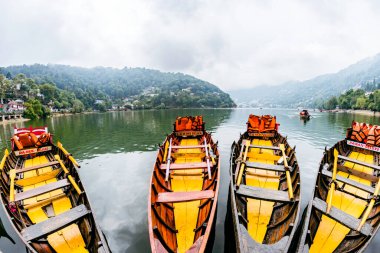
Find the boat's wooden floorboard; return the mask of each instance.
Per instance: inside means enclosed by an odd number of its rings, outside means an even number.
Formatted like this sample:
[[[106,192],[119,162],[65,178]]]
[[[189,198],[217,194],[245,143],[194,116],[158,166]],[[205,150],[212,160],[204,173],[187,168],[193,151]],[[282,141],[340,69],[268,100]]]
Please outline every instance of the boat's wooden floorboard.
[[[56,190],[23,200],[23,206],[32,205],[34,207],[27,209],[27,214],[32,222],[35,224],[42,222],[49,219],[50,215],[59,215],[71,209],[72,207],[71,203],[68,197],[65,196],[61,188]],[[72,252],[80,253],[88,252],[85,248],[85,244],[79,228],[77,224],[72,224],[58,231],[47,236],[47,240],[57,253]],[[23,173],[23,179],[24,184],[23,191],[26,191],[52,183],[57,182],[56,173],[52,173],[52,169],[51,165],[46,167],[32,170]],[[24,168],[46,164],[50,161],[46,156],[38,156],[27,160],[24,162]],[[49,207],[50,212],[48,216],[47,207]],[[47,178],[46,175],[51,175],[51,178]],[[29,185],[27,179],[31,179]],[[45,180],[38,180],[39,177]],[[39,183],[33,183],[37,181]],[[40,202],[44,204],[39,204]]]
[[[310,253],[329,252],[333,252],[339,245],[350,230],[349,228],[322,214],[322,219],[320,223],[312,245],[311,244]],[[336,190],[333,194],[333,206],[340,209],[353,216],[359,218],[366,207],[367,202],[346,193]],[[354,159],[372,164],[374,159],[373,155],[367,155],[352,151],[348,157]],[[349,162],[345,162],[344,165],[348,168],[350,168],[364,173],[373,174],[373,169]],[[344,190],[361,197],[367,197],[368,193],[353,186],[349,185],[345,185]],[[370,186],[371,182],[367,180],[339,171],[337,175],[354,180],[362,184]],[[338,183],[340,188],[343,183]]]
[[[174,213],[176,229],[178,230],[177,237],[177,241],[178,247],[177,252],[181,253],[186,251],[194,244],[194,230],[196,226],[200,201],[198,200],[179,203],[174,203]],[[202,190],[203,180],[202,168],[198,170],[180,170],[172,171],[171,187],[174,192],[198,191]],[[178,149],[178,153],[184,154],[189,153],[189,156],[181,155],[176,156],[175,164],[186,163],[197,163],[202,162],[202,156],[195,156],[194,153],[203,153],[200,148],[195,148],[191,149]],[[197,139],[193,138],[191,139],[182,139],[180,145],[183,146],[195,146],[199,144]]]
[[[250,236],[258,242],[262,243],[263,242],[273,209],[274,202],[261,200],[251,199],[247,198],[247,207],[248,229]],[[269,189],[277,190],[279,185],[279,179],[272,176],[277,174],[275,171],[271,171],[260,169],[249,169],[256,173],[265,174],[269,177],[249,175],[246,175],[246,185],[251,186],[264,188]],[[275,164],[274,155],[273,150],[265,149],[261,149],[261,153],[259,155],[260,149],[256,148],[249,148],[250,154],[258,154],[256,155],[251,155],[247,160],[251,162],[255,162],[272,165]],[[264,140],[254,139],[251,144],[255,145],[266,146],[274,146],[270,140]],[[267,158],[269,159],[262,159]]]

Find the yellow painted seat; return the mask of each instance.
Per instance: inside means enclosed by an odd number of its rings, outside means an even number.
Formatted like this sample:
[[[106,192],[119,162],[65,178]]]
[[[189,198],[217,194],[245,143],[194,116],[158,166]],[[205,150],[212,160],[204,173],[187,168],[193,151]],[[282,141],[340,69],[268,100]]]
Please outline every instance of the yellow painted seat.
[[[48,205],[52,205],[54,211],[54,215],[58,215],[67,211],[72,208],[71,202],[69,198],[63,195],[64,193],[62,189],[58,189],[53,191],[39,195],[35,197],[23,200],[24,207],[27,208],[27,214],[30,219],[33,223],[39,223],[48,219],[48,217],[43,208]],[[47,240],[57,253],[75,252],[79,253],[84,252],[89,252],[85,248],[85,244],[79,228],[77,224],[72,224],[58,231],[47,236]],[[16,181],[19,185],[24,186],[22,191],[25,191],[45,185],[57,181],[57,177],[59,170],[53,170],[50,166],[23,173],[24,178]],[[46,156],[39,156],[25,161],[25,168],[33,166],[49,162]],[[34,206],[30,208],[28,208],[29,206]]]
[[[258,242],[261,243],[263,242],[273,209],[274,202],[254,199],[247,198],[247,207],[248,229],[250,236]],[[246,174],[246,185],[251,186],[277,190],[279,185],[279,179],[276,172],[266,170],[249,168],[249,173]],[[274,155],[272,150],[263,149],[251,148],[248,153],[249,155],[247,160],[253,162],[258,162],[266,164],[274,164],[280,157]],[[264,140],[254,139],[252,142],[253,145],[268,146],[274,146],[270,140]],[[253,175],[250,173],[256,173],[260,175]]]
[[[178,203],[174,203],[174,212],[176,228],[178,230],[177,237],[177,242],[178,246],[177,251],[181,253],[187,250],[193,245],[194,235],[195,235],[194,230],[196,226],[198,215],[198,207],[201,201],[197,200],[193,201]],[[202,169],[196,169],[194,170],[177,170],[172,174],[171,187],[174,192],[198,191],[202,190],[203,178]],[[202,149],[196,148],[194,149],[179,149],[175,163],[189,163],[202,162]],[[189,146],[198,145],[198,139],[182,139],[180,145],[183,146]],[[189,156],[185,155],[189,153]],[[193,154],[199,154],[198,156]]]

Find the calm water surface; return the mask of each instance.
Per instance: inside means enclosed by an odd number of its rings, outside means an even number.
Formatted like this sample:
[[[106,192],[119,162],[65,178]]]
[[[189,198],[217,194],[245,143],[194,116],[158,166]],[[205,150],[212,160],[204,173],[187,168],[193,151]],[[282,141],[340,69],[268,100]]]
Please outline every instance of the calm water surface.
[[[149,182],[153,163],[156,155],[157,144],[162,142],[166,134],[170,133],[176,116],[203,114],[207,130],[213,132],[213,138],[219,141],[219,149],[221,156],[221,180],[214,248],[214,252],[223,252],[224,240],[224,223],[227,204],[229,172],[229,155],[232,142],[239,138],[239,134],[245,131],[247,118],[250,113],[276,115],[280,126],[280,132],[289,139],[290,146],[296,146],[297,156],[301,171],[302,208],[311,197],[318,166],[325,146],[329,147],[345,137],[345,129],[350,126],[352,120],[363,121],[380,125],[380,118],[342,113],[337,114],[312,112],[312,119],[307,122],[300,121],[296,110],[262,109],[192,109],[184,110],[140,111],[118,112],[57,117],[43,121],[33,121],[17,124],[18,127],[47,125],[54,136],[55,141],[60,140],[81,164],[79,172],[98,221],[107,237],[113,252],[150,252],[147,223],[147,206]],[[0,207],[0,215],[2,222],[0,226],[0,250],[5,253],[25,252],[25,248],[5,218],[4,210]],[[12,135],[13,125],[0,125],[0,146],[2,153],[5,148],[10,148],[9,140]],[[380,235],[379,233],[366,252],[377,252],[380,245]]]

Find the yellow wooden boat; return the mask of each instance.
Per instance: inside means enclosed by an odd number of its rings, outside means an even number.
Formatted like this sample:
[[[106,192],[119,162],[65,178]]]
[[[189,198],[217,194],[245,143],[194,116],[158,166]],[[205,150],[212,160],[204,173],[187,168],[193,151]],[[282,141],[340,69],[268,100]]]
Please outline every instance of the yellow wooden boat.
[[[375,138],[380,138],[380,136],[371,135],[371,125],[369,129],[366,124],[358,124],[354,122],[353,126],[358,129],[349,128],[347,132],[347,138],[337,143],[331,148],[325,152],[320,165],[312,200],[309,203],[302,226],[302,232],[297,249],[299,253],[310,252],[363,252],[371,241],[378,230],[380,225],[380,203],[379,199],[380,183],[380,165],[380,147],[368,143],[374,143]]]
[[[204,124],[201,116],[193,117],[177,117],[173,133],[168,136],[160,147],[158,153],[151,179],[151,186],[149,195],[148,214],[150,243],[152,252],[159,253],[164,252],[181,253],[188,252],[194,253],[208,252],[212,249],[213,243],[214,224],[216,219],[216,215],[220,173],[219,162],[219,154],[217,148],[217,144],[213,142],[211,135],[204,130]]]
[[[239,141],[233,143],[231,153],[231,165],[230,170],[231,178],[229,198],[233,229],[235,247],[228,246],[239,252],[288,252],[292,244],[292,240],[295,234],[300,208],[300,178],[299,169],[294,150],[289,145],[286,139],[278,133],[278,126],[276,118],[268,115],[263,116],[249,115],[248,127],[247,131],[241,135]]]
[[[110,251],[105,237],[96,223],[76,168],[80,167],[76,161],[63,147],[61,143],[53,144],[52,136],[44,126],[43,128],[15,128],[12,143],[12,151],[5,150],[5,154],[0,164],[1,180],[1,201],[8,217],[14,228],[26,246],[28,252],[50,253],[83,252],[98,252],[105,253]]]

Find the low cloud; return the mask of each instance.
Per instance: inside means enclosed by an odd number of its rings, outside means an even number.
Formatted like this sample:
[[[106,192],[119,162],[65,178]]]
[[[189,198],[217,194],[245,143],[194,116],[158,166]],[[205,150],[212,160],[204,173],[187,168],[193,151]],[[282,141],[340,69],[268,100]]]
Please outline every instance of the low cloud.
[[[1,14],[0,19],[0,66],[39,63],[55,63],[81,66],[144,67],[173,72],[178,71],[193,75],[216,84],[226,90],[251,87],[262,84],[275,84],[291,80],[303,80],[328,72],[334,72],[361,59],[379,53],[380,37],[377,31],[380,26],[380,4],[376,1],[346,1],[342,0],[320,1],[305,0],[279,1],[256,1],[246,0],[238,1],[216,0],[203,1],[173,0],[112,0],[108,1],[64,0],[51,1],[45,0],[36,0],[26,1],[0,1]]]

